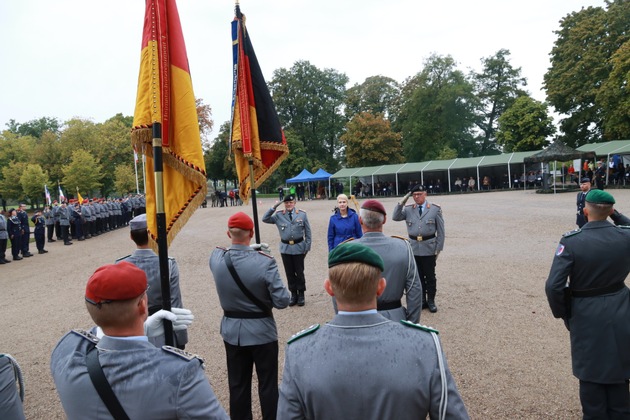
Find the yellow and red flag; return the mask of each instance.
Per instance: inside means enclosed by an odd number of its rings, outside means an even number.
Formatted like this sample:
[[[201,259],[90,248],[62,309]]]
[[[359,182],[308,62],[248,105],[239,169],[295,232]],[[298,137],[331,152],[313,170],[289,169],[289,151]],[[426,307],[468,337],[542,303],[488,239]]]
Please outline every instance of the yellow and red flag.
[[[240,7],[236,4],[236,15],[232,23],[233,57],[233,72],[234,76],[232,110],[231,147],[234,154],[239,184],[240,197],[247,203],[251,192],[249,161],[253,163],[255,189],[267,179],[289,154],[289,150],[278,117],[275,107],[254,52],[250,38],[245,25],[245,17],[240,11]]]
[[[152,127],[155,122],[162,124],[164,210],[166,218],[167,241],[169,245],[193,213],[203,202],[207,191],[206,176],[195,101],[185,45],[175,0],[146,0],[146,6],[137,97],[132,133],[132,146],[147,157],[145,169],[147,225],[152,248],[156,248],[157,230],[155,192],[155,180],[152,175],[153,171]]]

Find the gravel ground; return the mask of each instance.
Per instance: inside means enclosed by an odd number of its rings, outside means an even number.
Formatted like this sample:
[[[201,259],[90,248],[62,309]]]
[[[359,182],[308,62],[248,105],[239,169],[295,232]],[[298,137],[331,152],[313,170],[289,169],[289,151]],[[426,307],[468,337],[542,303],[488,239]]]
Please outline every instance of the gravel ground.
[[[571,373],[568,333],[561,322],[552,318],[544,293],[544,285],[558,240],[563,233],[574,228],[575,193],[540,195],[530,191],[511,191],[428,197],[442,206],[447,230],[445,249],[438,260],[438,313],[423,311],[420,322],[439,329],[448,362],[472,419],[576,419],[581,417],[577,381]],[[2,339],[0,351],[12,354],[19,362],[24,372],[26,387],[25,411],[28,419],[64,419],[64,415],[49,370],[50,353],[60,337],[72,328],[86,328],[92,325],[84,306],[83,294],[86,281],[96,268],[130,253],[134,248],[126,229],[120,229],[68,247],[59,242],[47,244],[48,254],[39,255],[0,267],[0,330]],[[221,403],[228,407],[228,392],[224,348],[218,332],[221,312],[208,264],[209,253],[216,246],[229,246],[229,241],[225,233],[227,218],[238,209],[252,214],[251,206],[199,209],[178,236],[168,252],[178,260],[184,303],[197,316],[191,328],[188,350],[205,357],[207,374]],[[280,365],[282,370],[284,354],[283,345],[292,334],[314,323],[324,323],[332,317],[332,305],[322,286],[326,273],[326,231],[334,201],[309,201],[297,205],[308,212],[313,232],[313,248],[306,258],[306,305],[275,312],[281,344]],[[273,253],[278,257],[278,236],[275,226],[260,223],[262,241],[271,244]],[[613,190],[620,210],[630,211],[630,190]],[[404,224],[387,220],[385,234],[406,234]],[[259,203],[259,219],[274,201],[263,198]],[[390,215],[397,198],[382,199]]]

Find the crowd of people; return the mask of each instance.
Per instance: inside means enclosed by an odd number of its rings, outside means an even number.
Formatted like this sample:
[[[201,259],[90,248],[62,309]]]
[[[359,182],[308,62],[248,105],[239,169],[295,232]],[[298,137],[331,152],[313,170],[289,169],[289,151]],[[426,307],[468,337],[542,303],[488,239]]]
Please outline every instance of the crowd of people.
[[[324,326],[316,324],[294,335],[287,343],[282,382],[278,383],[278,333],[272,310],[305,305],[304,261],[313,243],[307,213],[296,207],[297,198],[289,194],[265,212],[262,221],[277,226],[287,286],[283,282],[275,258],[265,252],[265,244],[253,244],[254,222],[247,214],[238,211],[228,218],[226,233],[232,244],[227,248],[218,247],[211,253],[209,264],[223,313],[219,329],[225,346],[229,392],[229,411],[222,408],[202,370],[203,360],[184,351],[187,328],[194,318],[182,303],[177,262],[169,258],[171,303],[162,303],[159,259],[148,247],[146,215],[141,214],[128,221],[135,252],[95,271],[86,284],[85,305],[96,327],[88,331],[74,330],[65,335],[52,353],[51,370],[64,409],[69,419],[93,416],[121,418],[225,418],[252,419],[252,374],[256,370],[262,419],[347,418],[469,418],[446,361],[436,330],[419,324],[422,310],[437,311],[435,267],[446,238],[441,206],[429,201],[427,187],[417,183],[394,207],[391,220],[404,222],[407,236],[386,237],[382,232],[389,212],[377,198],[364,200],[358,212],[348,208],[348,196],[340,194],[328,228],[328,275],[323,284],[335,307],[335,317]],[[630,220],[613,209],[616,200],[607,192],[591,188],[582,191],[584,226],[562,237],[545,287],[553,315],[563,319],[570,332],[574,372],[580,381],[580,397],[585,418],[627,418],[630,414],[628,345],[630,340],[627,316],[630,312],[630,291],[623,283],[630,270]],[[173,346],[163,345],[168,331],[162,320],[172,322]],[[587,244],[601,244],[596,254]],[[22,405],[18,398],[12,397],[12,407]],[[614,241],[614,253],[604,244]]]
[[[38,254],[44,254],[48,252],[45,248],[46,244],[58,241],[63,241],[64,245],[73,245],[73,240],[80,241],[93,238],[105,233],[128,225],[133,216],[145,213],[146,209],[145,197],[141,194],[131,195],[119,198],[97,198],[85,199],[80,203],[75,199],[58,201],[54,200],[51,205],[45,206],[43,210],[37,209],[29,219],[26,204],[21,204],[16,208],[0,211],[0,264],[4,264],[14,261],[19,261],[34,255],[31,251],[31,232],[35,240],[35,244]],[[13,260],[7,259],[7,247],[10,240],[10,252]],[[30,222],[33,226],[32,232]]]

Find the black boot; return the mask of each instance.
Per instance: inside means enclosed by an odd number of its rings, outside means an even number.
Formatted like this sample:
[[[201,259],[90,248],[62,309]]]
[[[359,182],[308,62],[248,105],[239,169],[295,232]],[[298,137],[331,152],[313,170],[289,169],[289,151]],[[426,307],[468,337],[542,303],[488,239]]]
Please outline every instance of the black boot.
[[[289,306],[294,306],[297,304],[298,298],[297,292],[291,292],[291,296],[289,304]]]
[[[431,294],[430,293],[427,302],[428,307],[430,311],[430,312],[434,313],[438,310],[436,305],[435,304],[435,293]]]
[[[297,305],[300,306],[304,306],[305,304],[305,298],[304,291],[298,291]]]

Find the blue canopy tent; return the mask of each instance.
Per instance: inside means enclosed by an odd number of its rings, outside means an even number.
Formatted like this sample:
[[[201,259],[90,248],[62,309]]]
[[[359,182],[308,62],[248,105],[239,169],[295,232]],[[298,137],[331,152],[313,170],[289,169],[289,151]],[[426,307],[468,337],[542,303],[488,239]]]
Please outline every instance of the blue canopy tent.
[[[310,181],[313,176],[313,174],[306,169],[303,169],[300,174],[292,178],[286,180],[286,183],[297,183],[306,182]]]
[[[314,173],[309,181],[318,181],[329,180],[332,175],[324,170],[320,168]]]

